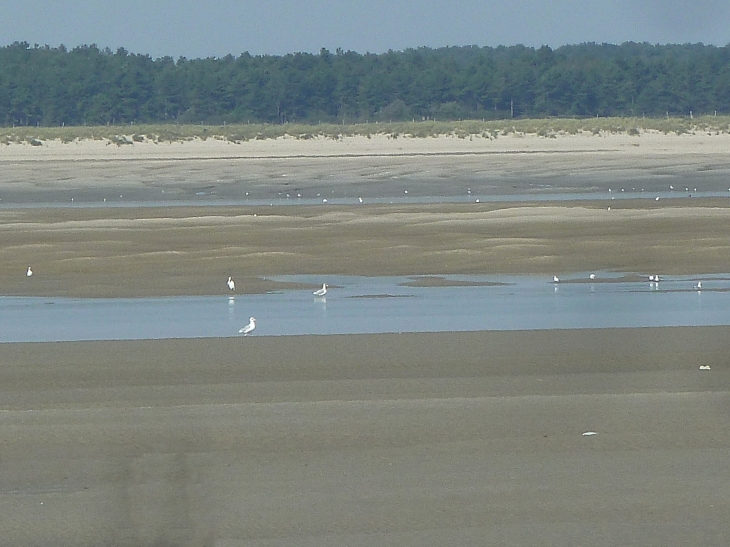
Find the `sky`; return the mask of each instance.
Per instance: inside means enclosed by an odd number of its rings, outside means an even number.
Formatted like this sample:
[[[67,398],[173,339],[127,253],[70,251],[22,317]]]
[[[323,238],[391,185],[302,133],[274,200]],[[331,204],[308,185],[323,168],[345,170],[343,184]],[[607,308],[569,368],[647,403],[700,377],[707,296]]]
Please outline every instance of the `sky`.
[[[723,46],[730,43],[730,0],[450,0],[236,0],[6,0],[0,3],[0,46],[18,41],[41,45],[73,47],[94,44],[114,50],[121,47],[133,53],[147,54],[155,58],[165,56],[195,58],[237,56],[242,53],[280,55],[297,52],[317,52],[321,49],[377,53],[419,47],[524,45],[538,47],[545,45],[556,48],[562,45],[589,42],[618,44],[628,41],[656,43],[702,43]]]

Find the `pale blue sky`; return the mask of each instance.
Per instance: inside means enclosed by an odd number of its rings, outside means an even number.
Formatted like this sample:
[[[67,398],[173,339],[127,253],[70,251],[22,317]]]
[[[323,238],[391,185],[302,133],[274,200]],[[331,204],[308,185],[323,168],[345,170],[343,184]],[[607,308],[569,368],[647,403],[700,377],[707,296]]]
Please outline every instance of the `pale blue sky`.
[[[730,43],[730,0],[451,0],[270,0],[257,2],[229,0],[210,1],[190,0],[32,0],[16,1],[6,0],[0,4],[0,46],[21,40],[42,45],[73,47],[92,43],[113,49],[123,47],[132,52],[161,56],[197,58],[243,53],[279,55],[299,51],[317,52],[321,47],[376,53],[422,46],[434,47],[470,45],[489,46],[521,44],[531,46],[602,42],[646,41],[652,43],[704,43],[724,46]]]

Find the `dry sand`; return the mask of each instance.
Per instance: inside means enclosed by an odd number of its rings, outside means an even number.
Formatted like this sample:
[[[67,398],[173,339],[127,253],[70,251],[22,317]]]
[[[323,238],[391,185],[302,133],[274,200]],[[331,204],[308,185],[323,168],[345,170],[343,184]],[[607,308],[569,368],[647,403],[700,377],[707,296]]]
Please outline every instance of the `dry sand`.
[[[627,329],[27,344],[0,344],[0,536],[7,545],[105,546],[576,545],[730,545],[729,327],[702,328]],[[86,143],[40,147],[0,146],[0,293],[117,296],[224,293],[226,275],[234,274],[242,291],[254,292],[274,288],[260,276],[288,273],[432,274],[461,273],[555,273],[606,269],[628,272],[690,273],[729,272],[728,208],[723,200],[623,201],[609,210],[600,202],[326,207],[67,209],[12,209],[6,203],[109,199],[120,193],[142,200],[190,198],[198,189],[235,199],[247,191],[270,197],[299,186],[303,191],[372,196],[409,192],[434,195],[462,192],[468,186],[486,192],[530,192],[542,187],[584,190],[633,181],[655,191],[674,181],[716,190],[728,185],[728,136],[644,136],[484,139],[265,141],[237,145],[215,142],[115,147]],[[32,263],[37,274],[26,280],[25,268]]]
[[[345,198],[402,196],[406,188],[412,196],[465,195],[468,187],[477,194],[604,190],[609,186],[644,189],[648,192],[667,189],[669,185],[699,187],[705,190],[727,190],[730,186],[730,134],[666,135],[646,132],[637,138],[623,134],[563,136],[553,139],[531,136],[512,136],[495,139],[446,137],[415,139],[382,136],[303,140],[284,138],[236,144],[213,139],[155,144],[150,142],[119,146],[97,141],[70,143],[50,142],[40,147],[25,145],[0,145],[0,198],[4,203],[30,201],[122,202],[132,200],[176,200],[205,199],[196,194],[203,192],[208,199],[273,199],[287,194],[312,198],[316,196]]]

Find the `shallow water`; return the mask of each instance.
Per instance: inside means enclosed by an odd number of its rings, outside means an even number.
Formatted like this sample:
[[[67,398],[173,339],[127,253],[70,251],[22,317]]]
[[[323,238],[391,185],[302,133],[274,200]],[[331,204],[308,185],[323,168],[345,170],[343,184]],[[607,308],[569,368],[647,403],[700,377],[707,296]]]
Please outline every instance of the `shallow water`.
[[[449,196],[425,196],[371,197],[364,199],[365,204],[429,204],[522,202],[526,201],[551,202],[585,201],[590,200],[604,201],[636,199],[656,200],[657,196],[661,199],[730,197],[730,191],[668,191],[654,192],[635,190],[623,192],[618,188],[611,191],[591,192],[558,192],[503,194],[480,194]],[[136,200],[124,199],[111,199],[107,201],[83,201],[79,200],[39,202],[16,202],[0,199],[0,209],[87,208],[183,207],[188,206],[224,206],[228,207],[251,206],[318,205],[360,205],[358,198],[353,196],[343,197],[328,196],[325,204],[322,197],[311,198],[281,197],[274,199],[223,199],[204,193],[199,193],[195,199]]]
[[[123,299],[91,299],[0,297],[0,342],[11,342],[178,338],[236,336],[251,315],[257,317],[257,327],[253,335],[283,335],[547,329],[722,325],[730,325],[730,276],[702,276],[703,291],[693,290],[697,278],[680,277],[663,279],[658,285],[643,281],[625,281],[617,274],[599,273],[596,282],[589,282],[587,273],[568,277],[555,284],[548,278],[527,276],[446,276],[447,280],[500,283],[495,286],[412,287],[403,285],[415,278],[387,277],[382,278],[289,276],[274,279],[312,283],[326,282],[331,286],[325,298],[314,297],[310,291],[289,291],[258,295]]]

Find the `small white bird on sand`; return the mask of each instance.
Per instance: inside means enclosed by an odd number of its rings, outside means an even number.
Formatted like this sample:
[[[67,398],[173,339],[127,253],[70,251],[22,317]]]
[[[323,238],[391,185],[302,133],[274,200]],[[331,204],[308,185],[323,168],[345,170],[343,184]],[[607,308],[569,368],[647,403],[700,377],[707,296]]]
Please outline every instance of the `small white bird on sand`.
[[[324,283],[321,289],[319,289],[313,292],[313,295],[318,297],[325,296],[327,292],[327,287],[326,283]]]
[[[255,328],[256,326],[256,320],[254,317],[250,317],[248,325],[247,325],[239,330],[239,334],[249,335]]]
[[[235,283],[231,276],[229,276],[226,284],[231,291],[234,291],[235,289]]]
[[[27,277],[31,277],[33,274],[32,268],[30,266],[27,268],[26,275]]]
[[[553,276],[553,281],[554,283],[558,283],[560,281],[558,276],[556,275]]]
[[[589,276],[590,281],[591,280],[595,280],[596,279],[596,275],[595,273],[591,273]]]

